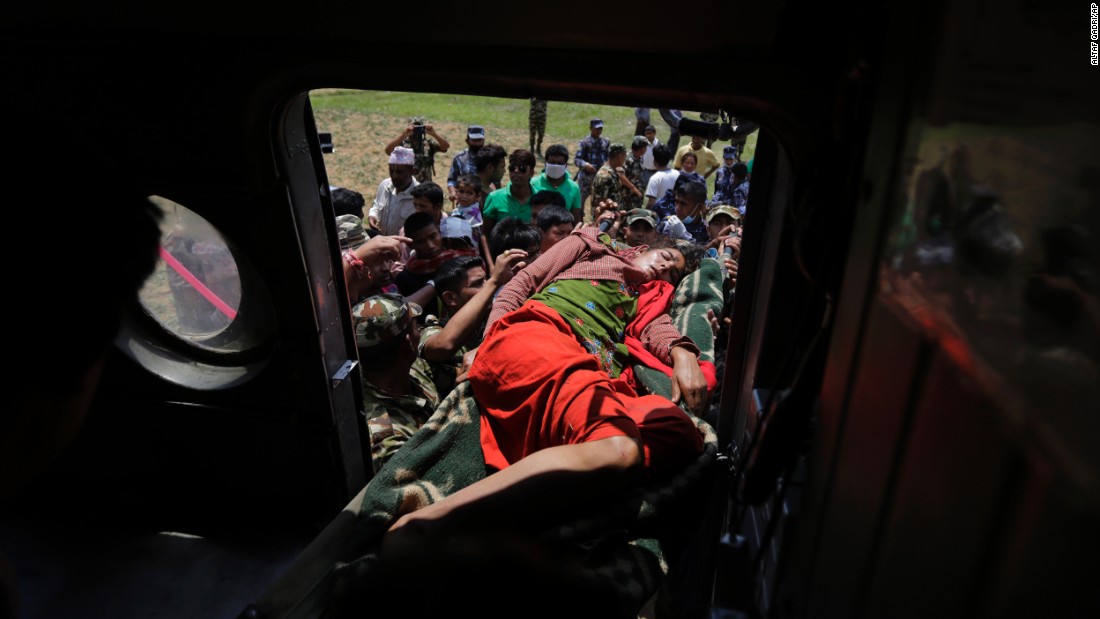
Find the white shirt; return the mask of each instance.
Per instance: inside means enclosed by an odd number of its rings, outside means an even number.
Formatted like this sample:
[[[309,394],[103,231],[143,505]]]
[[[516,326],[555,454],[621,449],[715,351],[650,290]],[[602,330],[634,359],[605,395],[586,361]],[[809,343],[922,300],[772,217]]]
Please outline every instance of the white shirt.
[[[658,201],[669,191],[674,187],[677,178],[680,174],[679,170],[672,169],[656,171],[650,179],[645,192],[646,197],[653,197]]]
[[[407,217],[416,211],[410,193],[411,189],[419,184],[414,177],[411,183],[404,191],[398,192],[394,188],[392,180],[388,177],[379,184],[377,195],[368,213],[368,218],[373,217],[379,219],[379,228],[383,235],[396,235],[402,228]]]
[[[652,143],[649,144],[642,160],[642,166],[645,170],[654,171],[656,168],[653,159],[653,150],[657,145],[661,144],[658,138],[655,137]]]

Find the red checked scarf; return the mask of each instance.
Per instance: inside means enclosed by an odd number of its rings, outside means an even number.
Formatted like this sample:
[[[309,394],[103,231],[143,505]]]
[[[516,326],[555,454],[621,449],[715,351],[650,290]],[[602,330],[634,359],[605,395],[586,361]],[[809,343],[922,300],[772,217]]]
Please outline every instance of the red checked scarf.
[[[661,280],[654,280],[641,285],[636,317],[627,326],[624,340],[631,355],[638,363],[662,372],[672,378],[673,368],[665,364],[646,349],[639,339],[646,326],[657,317],[668,312],[675,290],[671,283]],[[699,365],[707,382],[708,392],[712,392],[717,387],[716,368],[712,362],[700,360]],[[638,389],[632,366],[628,366],[621,375],[633,388]]]

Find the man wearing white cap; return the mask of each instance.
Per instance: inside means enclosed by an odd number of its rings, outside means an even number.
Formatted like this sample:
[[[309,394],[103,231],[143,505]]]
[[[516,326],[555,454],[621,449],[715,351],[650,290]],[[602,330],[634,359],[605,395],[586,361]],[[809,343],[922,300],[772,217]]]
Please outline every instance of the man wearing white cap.
[[[404,223],[405,219],[415,211],[411,189],[419,184],[413,176],[415,159],[413,150],[406,147],[396,147],[391,154],[389,160],[389,176],[379,184],[377,195],[369,211],[368,218],[370,225],[384,235],[396,235]]]

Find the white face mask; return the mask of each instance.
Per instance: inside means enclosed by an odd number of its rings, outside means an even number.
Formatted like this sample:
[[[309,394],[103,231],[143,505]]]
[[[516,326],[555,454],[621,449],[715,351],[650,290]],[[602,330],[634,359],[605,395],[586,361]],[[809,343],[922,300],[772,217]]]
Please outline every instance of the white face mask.
[[[546,175],[550,178],[556,180],[562,178],[566,173],[567,169],[567,165],[561,164],[551,164],[547,163],[545,166]]]

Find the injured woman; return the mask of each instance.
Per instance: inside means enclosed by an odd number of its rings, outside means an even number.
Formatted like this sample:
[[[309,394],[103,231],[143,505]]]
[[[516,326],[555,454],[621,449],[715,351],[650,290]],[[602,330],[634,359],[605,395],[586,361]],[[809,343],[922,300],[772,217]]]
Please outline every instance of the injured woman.
[[[714,375],[706,376],[700,366],[698,346],[677,331],[667,313],[675,287],[686,274],[698,266],[703,251],[685,243],[623,249],[613,248],[609,238],[590,226],[574,232],[521,271],[498,294],[468,374],[471,390],[480,408],[480,443],[489,475],[437,501],[399,517],[383,539],[383,554],[418,535],[443,535],[472,530],[536,531],[596,498],[656,474],[675,470],[699,456],[704,440],[692,419],[674,403],[682,400],[686,409],[700,415],[708,403]],[[659,395],[639,395],[634,388],[630,368],[639,358],[666,366],[671,382],[671,400]]]
[[[715,314],[722,314],[724,270],[690,243],[619,249],[593,228],[581,228],[522,269],[497,294],[484,335],[464,380],[444,399],[424,426],[382,467],[353,504],[353,521],[338,520],[322,538],[338,558],[327,585],[326,607],[331,617],[396,616],[407,618],[470,614],[481,617],[634,617],[663,583],[704,583],[690,576],[697,557],[686,549],[699,526],[718,466],[718,436],[701,416],[715,388]],[[293,572],[286,580],[313,592],[312,580]]]

